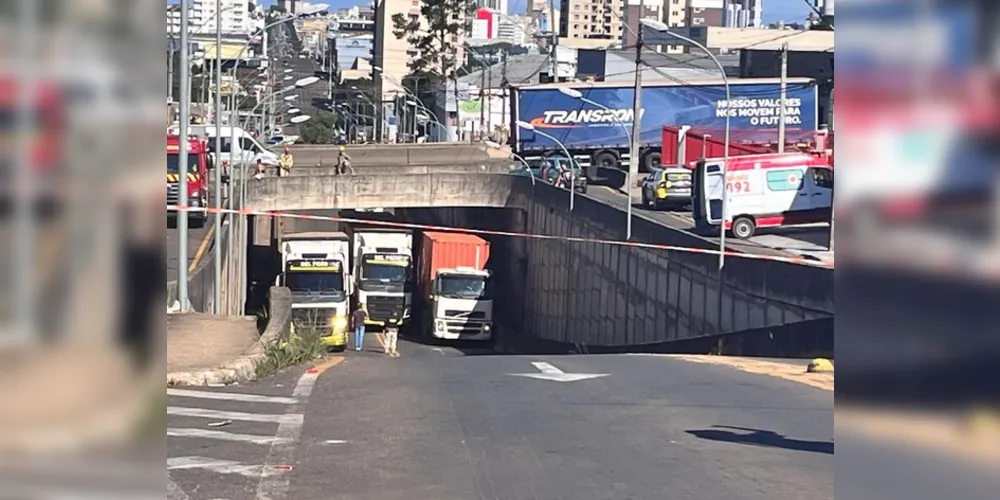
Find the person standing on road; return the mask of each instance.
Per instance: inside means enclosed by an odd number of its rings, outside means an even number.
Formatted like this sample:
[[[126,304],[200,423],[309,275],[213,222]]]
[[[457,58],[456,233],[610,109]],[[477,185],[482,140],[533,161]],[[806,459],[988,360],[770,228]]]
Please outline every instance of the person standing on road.
[[[394,315],[387,320],[383,336],[383,345],[386,356],[387,355],[394,358],[399,357],[397,349],[399,325],[399,319]]]
[[[355,350],[360,351],[363,349],[365,332],[365,321],[367,318],[367,314],[363,307],[359,306],[352,314],[352,324],[355,334]]]

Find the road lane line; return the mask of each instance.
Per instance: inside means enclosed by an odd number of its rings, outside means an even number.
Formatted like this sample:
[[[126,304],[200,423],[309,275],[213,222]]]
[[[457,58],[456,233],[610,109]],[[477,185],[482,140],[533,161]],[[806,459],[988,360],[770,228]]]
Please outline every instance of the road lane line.
[[[301,414],[304,413],[307,401],[319,376],[327,370],[345,361],[343,357],[335,357],[308,370],[300,377],[293,392],[294,397],[299,398],[299,402],[289,407],[289,416],[299,416],[297,420],[293,418],[280,421],[275,437],[282,440],[272,445],[265,460],[265,470],[272,470],[279,466],[289,466],[293,463],[296,444],[301,434],[302,422]],[[278,500],[287,498],[290,482],[287,474],[272,476],[262,476],[258,486],[256,497],[259,500]]]
[[[167,395],[171,396],[235,401],[257,403],[293,404],[297,402],[296,398],[287,397],[267,396],[251,394],[229,393],[201,391],[167,388]]]
[[[536,367],[539,371],[545,374],[561,374],[564,372],[549,363],[545,362],[532,362],[532,365]]]
[[[236,474],[248,477],[259,477],[263,476],[268,477],[282,474],[280,471],[259,465],[245,465],[238,462],[226,460],[220,460],[196,456],[191,456],[187,457],[172,457],[167,459],[167,471],[174,470],[203,469],[220,474]]]
[[[187,271],[191,274],[196,269],[207,248],[209,242],[210,242],[215,231],[215,226],[213,223],[209,230],[206,234],[201,243]]]
[[[283,441],[279,437],[232,433],[222,431],[194,428],[167,428],[167,437],[190,437],[204,439],[211,439],[236,442],[242,442],[261,445],[272,445]]]
[[[220,420],[233,420],[255,422],[261,422],[280,423],[294,417],[301,423],[302,419],[302,414],[295,415],[287,414],[283,415],[273,414],[260,414],[229,411],[222,411],[197,408],[167,406],[167,414],[171,415],[204,418],[208,418]]]

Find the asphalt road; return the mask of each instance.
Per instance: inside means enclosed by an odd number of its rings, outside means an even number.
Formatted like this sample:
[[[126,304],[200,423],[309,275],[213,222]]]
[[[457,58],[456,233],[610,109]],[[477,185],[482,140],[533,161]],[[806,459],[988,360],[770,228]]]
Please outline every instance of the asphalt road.
[[[827,225],[815,226],[779,228],[767,228],[759,230],[759,234],[745,241],[727,239],[727,247],[734,251],[790,257],[805,256],[820,260],[833,260],[833,253],[826,250],[829,229]],[[654,210],[648,207],[641,206],[641,201],[637,195],[633,200],[633,214],[639,214],[657,221],[671,228],[690,230],[694,229],[694,222],[689,211]],[[592,186],[586,194],[611,205],[626,209],[628,205],[627,196],[618,190],[602,186]],[[712,241],[718,242],[718,237],[707,237]]]
[[[348,353],[344,362],[321,375],[301,409],[304,419],[300,435],[294,434],[294,452],[288,461],[274,462],[284,454],[270,443],[249,441],[276,436],[276,416],[288,411],[282,402],[252,402],[171,396],[168,446],[169,482],[176,487],[173,499],[254,498],[261,484],[271,481],[277,469],[288,478],[286,497],[305,500],[352,499],[587,499],[832,499],[834,495],[833,393],[724,367],[665,358],[626,356],[490,356],[486,350],[428,346],[403,342],[400,359],[390,359],[376,352]],[[289,397],[301,369],[247,385],[206,391]],[[511,374],[539,374],[538,362],[546,362],[567,373],[604,374],[608,376],[570,382],[534,379]],[[233,414],[205,413],[198,409],[242,412]],[[232,434],[212,436],[206,431],[224,431]],[[209,423],[232,421],[218,428]]]

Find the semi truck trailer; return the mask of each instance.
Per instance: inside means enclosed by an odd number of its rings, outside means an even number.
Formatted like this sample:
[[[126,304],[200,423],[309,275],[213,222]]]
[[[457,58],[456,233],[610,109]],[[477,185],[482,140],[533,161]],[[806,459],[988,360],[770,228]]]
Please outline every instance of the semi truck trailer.
[[[324,344],[334,349],[343,349],[347,343],[349,308],[349,299],[351,292],[351,282],[348,264],[351,246],[349,236],[342,232],[304,232],[283,235],[280,243],[282,266],[282,271],[276,284],[290,289],[292,296],[292,332],[307,328],[316,328],[320,330]]]
[[[410,287],[412,271],[413,251],[413,232],[408,229],[370,228],[351,226],[349,232],[352,238],[352,274],[354,282],[354,302],[367,311],[366,325],[384,326],[389,317],[394,317],[403,323],[407,322],[411,314],[412,294]]]
[[[493,319],[493,302],[490,283],[490,272],[486,269],[490,248],[489,243],[478,236],[461,233],[428,232],[422,234],[420,259],[418,265],[418,279],[422,300],[420,327],[425,339],[464,340],[479,340],[486,341],[492,339]]]
[[[633,122],[633,84],[629,82],[571,82],[515,87],[512,98],[511,148],[528,161],[549,154],[564,154],[563,147],[585,168],[590,178],[596,177],[597,167],[627,169]],[[780,109],[780,80],[775,78],[733,79],[729,80],[730,100],[726,100],[726,88],[722,80],[705,80],[690,83],[667,80],[643,82],[640,111],[639,162],[640,171],[647,171],[661,165],[662,127],[688,125],[702,133],[721,138],[725,135],[727,113],[730,119],[731,141],[743,143],[771,143],[777,140]],[[786,138],[788,142],[811,140],[818,126],[818,90],[814,80],[803,78],[788,78],[786,89]],[[517,121],[530,123],[530,129],[518,126]]]

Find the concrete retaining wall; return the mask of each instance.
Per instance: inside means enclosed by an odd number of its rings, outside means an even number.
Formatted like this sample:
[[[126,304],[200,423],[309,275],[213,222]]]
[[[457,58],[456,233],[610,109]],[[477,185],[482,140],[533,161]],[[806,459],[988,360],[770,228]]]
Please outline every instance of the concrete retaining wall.
[[[633,346],[707,337],[832,317],[833,313],[833,270],[780,263],[729,258],[720,283],[716,256],[653,250],[609,245],[515,238],[492,238],[494,247],[490,264],[496,275],[500,321],[505,323],[503,331],[518,332],[533,339],[596,346]],[[568,193],[540,183],[532,190],[529,182],[516,181],[509,205],[524,210],[466,209],[407,210],[407,215],[434,224],[600,239],[624,239],[625,212],[579,195],[574,212],[568,212]],[[633,241],[698,248],[712,248],[708,241],[639,217],[633,223]]]
[[[462,174],[479,173],[509,173],[513,164],[509,161],[499,161],[494,160],[487,162],[446,164],[440,165],[367,165],[355,166],[355,170],[358,175],[401,175],[447,173],[458,173]],[[332,176],[336,174],[336,166],[313,166],[302,163],[298,163],[291,171],[291,176],[295,177],[308,176]]]

